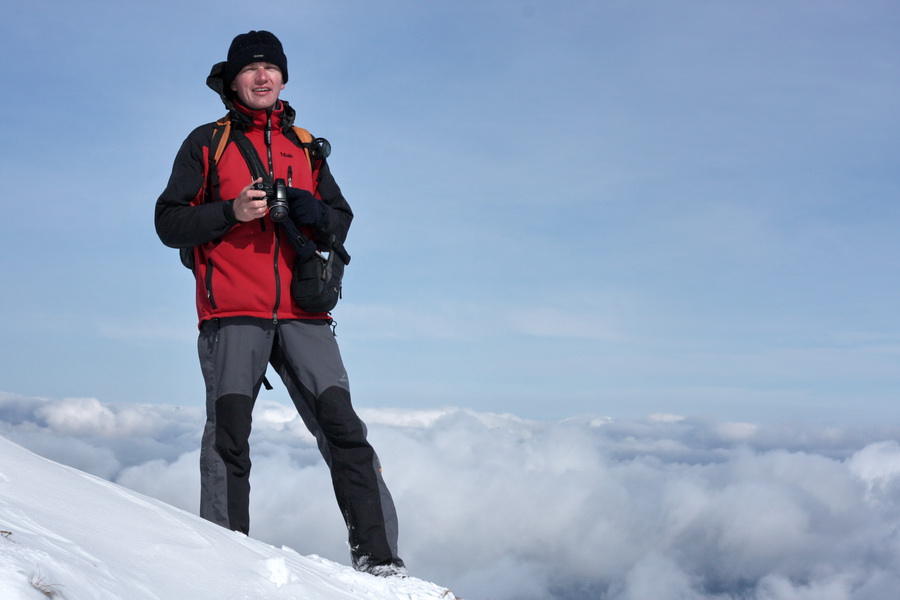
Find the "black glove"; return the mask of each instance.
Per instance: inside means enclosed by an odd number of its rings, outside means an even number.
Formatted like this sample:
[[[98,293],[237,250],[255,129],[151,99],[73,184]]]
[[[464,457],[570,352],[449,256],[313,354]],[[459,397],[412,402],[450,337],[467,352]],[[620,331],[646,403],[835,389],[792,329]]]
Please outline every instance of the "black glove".
[[[288,214],[291,220],[297,225],[309,225],[315,227],[319,226],[325,220],[325,207],[323,202],[318,199],[308,190],[296,188],[287,188],[287,198],[289,207]]]

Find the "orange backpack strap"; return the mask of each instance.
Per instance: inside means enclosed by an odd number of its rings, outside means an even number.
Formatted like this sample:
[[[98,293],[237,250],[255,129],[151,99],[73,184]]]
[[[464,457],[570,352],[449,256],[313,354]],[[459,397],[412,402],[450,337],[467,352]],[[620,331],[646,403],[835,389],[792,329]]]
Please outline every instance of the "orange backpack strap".
[[[223,153],[226,147],[230,137],[231,125],[231,120],[230,115],[227,115],[215,123],[210,145],[210,150],[215,152],[211,155],[213,164],[217,164]]]
[[[216,166],[224,151],[229,141],[231,126],[231,120],[230,115],[226,115],[213,124],[204,177],[205,181],[205,198],[201,201],[214,201],[218,200],[218,190],[219,184],[217,167]]]
[[[313,138],[309,131],[303,128],[296,126],[291,127],[302,144],[311,172],[312,170],[312,161],[310,153],[310,146],[313,142]]]

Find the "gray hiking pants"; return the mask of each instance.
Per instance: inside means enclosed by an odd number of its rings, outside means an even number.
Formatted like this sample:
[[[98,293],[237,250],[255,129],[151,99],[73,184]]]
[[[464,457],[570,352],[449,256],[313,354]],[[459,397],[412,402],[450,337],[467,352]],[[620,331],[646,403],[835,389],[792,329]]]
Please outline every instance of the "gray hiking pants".
[[[397,554],[398,523],[394,504],[382,477],[378,458],[366,438],[366,428],[351,406],[348,380],[329,321],[286,320],[278,322],[246,317],[207,320],[201,327],[198,344],[199,359],[206,384],[207,418],[201,445],[201,517],[233,530],[249,533],[249,475],[251,467],[249,444],[253,408],[268,364],[279,374],[302,420],[313,435],[330,471],[337,501],[348,528],[353,565],[358,568],[386,564],[403,565]]]

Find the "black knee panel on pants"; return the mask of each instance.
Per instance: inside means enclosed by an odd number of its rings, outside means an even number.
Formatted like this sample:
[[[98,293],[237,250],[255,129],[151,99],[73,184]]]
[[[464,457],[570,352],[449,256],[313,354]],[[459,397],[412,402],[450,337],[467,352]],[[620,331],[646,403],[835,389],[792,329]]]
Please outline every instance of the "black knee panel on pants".
[[[315,411],[316,419],[330,445],[339,448],[348,449],[362,446],[368,447],[364,425],[355,412],[351,403],[350,393],[346,389],[338,387],[330,387],[324,391],[315,403]]]
[[[249,476],[251,465],[249,446],[249,437],[251,433],[253,401],[250,397],[242,395],[225,395],[216,400],[216,435],[215,448],[225,465],[226,471],[226,491],[229,528],[249,534],[249,495],[250,491]]]
[[[215,403],[216,423],[216,450],[227,464],[240,464],[246,459],[248,463],[247,470],[249,470],[249,438],[251,430],[253,402],[251,398],[243,395],[226,395],[219,398]]]

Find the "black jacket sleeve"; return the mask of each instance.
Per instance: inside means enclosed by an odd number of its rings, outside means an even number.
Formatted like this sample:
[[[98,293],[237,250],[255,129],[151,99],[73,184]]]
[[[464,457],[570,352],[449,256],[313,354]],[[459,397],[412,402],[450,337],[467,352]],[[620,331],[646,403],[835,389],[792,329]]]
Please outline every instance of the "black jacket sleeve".
[[[352,210],[343,195],[329,168],[327,161],[323,160],[319,171],[318,194],[327,207],[324,221],[318,229],[321,235],[317,236],[317,240],[327,240],[333,234],[338,241],[345,242],[353,216]]]
[[[233,208],[233,201],[221,202],[208,202],[195,205],[190,204],[202,194],[205,183],[204,176],[205,165],[204,148],[208,146],[213,124],[196,128],[183,143],[176,156],[170,178],[167,186],[157,201],[155,209],[155,224],[157,233],[164,245],[175,248],[187,248],[203,244],[223,236],[237,223]]]

